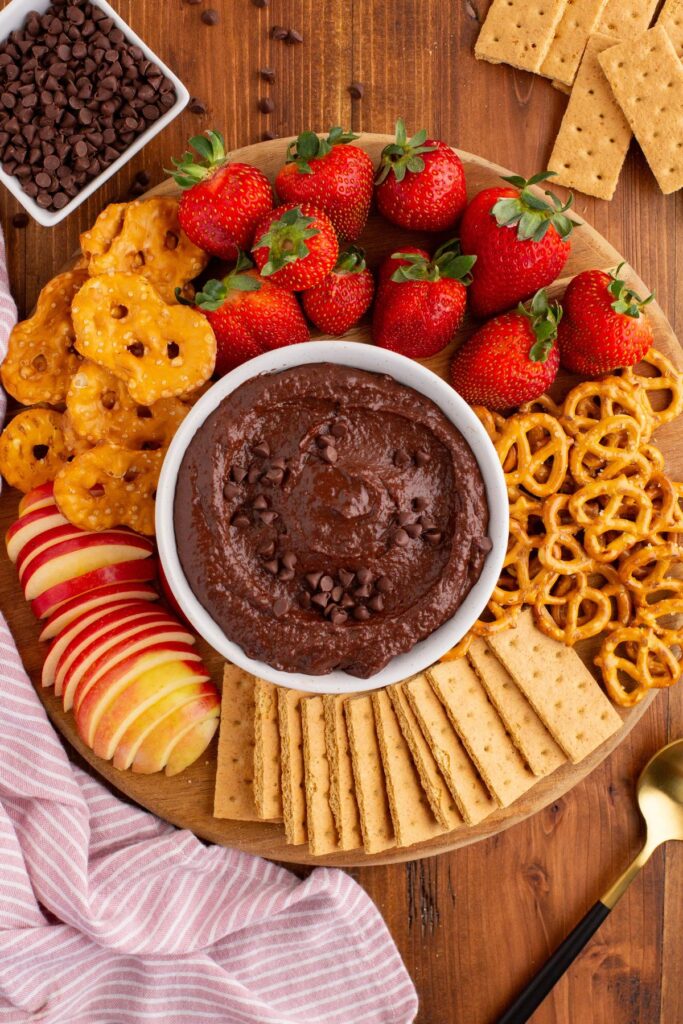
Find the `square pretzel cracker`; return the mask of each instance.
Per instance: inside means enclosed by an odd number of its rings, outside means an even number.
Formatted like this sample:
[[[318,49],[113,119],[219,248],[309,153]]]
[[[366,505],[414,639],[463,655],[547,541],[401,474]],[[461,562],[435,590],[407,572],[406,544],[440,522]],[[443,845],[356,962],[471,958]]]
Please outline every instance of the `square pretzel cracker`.
[[[567,0],[493,0],[475,45],[475,57],[494,63],[505,63],[520,69],[539,73],[555,36],[556,30],[567,6]]]
[[[571,86],[575,78],[589,36],[595,30],[607,0],[569,0],[541,69],[541,74],[552,79],[555,86]]]
[[[214,811],[214,817],[251,821],[259,818],[254,799],[253,775],[254,753],[254,679],[234,665],[226,662],[224,669],[221,708],[221,719],[218,745]]]

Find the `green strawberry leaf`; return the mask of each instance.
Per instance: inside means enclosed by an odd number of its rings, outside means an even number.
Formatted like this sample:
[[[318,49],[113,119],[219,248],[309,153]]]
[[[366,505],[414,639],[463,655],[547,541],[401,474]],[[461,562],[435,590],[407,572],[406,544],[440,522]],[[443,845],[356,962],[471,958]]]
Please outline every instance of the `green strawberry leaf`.
[[[334,269],[334,273],[349,274],[356,274],[360,273],[366,269],[365,253],[363,249],[355,245],[349,245],[340,254]]]
[[[219,167],[226,163],[228,158],[223,137],[219,132],[208,130],[204,135],[194,136],[189,141],[189,146],[194,149],[200,160],[189,151],[185,152],[180,159],[171,159],[175,169],[167,171],[183,190],[191,188],[200,181],[209,176]]]
[[[472,279],[470,271],[476,260],[476,256],[466,256],[461,254],[459,239],[454,238],[440,246],[429,261],[423,254],[394,252],[392,258],[405,260],[410,265],[398,267],[391,276],[391,280],[401,284],[410,281],[423,281],[434,282],[446,278],[459,281],[465,285],[469,285]]]
[[[265,277],[272,275],[286,265],[307,257],[309,253],[307,240],[319,234],[319,229],[312,227],[315,217],[303,215],[301,208],[297,205],[281,214],[278,218],[272,221],[267,230],[252,246],[252,250],[267,248],[270,256],[260,272]]]
[[[615,270],[610,272],[611,281],[608,287],[609,293],[616,299],[611,305],[612,309],[619,314],[628,316],[634,319],[639,319],[645,307],[654,300],[654,291],[646,299],[642,299],[636,292],[629,288],[625,280],[618,277],[626,263],[622,262]]]
[[[562,316],[562,308],[558,302],[549,303],[545,289],[539,289],[527,305],[520,303],[517,308],[518,314],[528,319],[535,338],[529,352],[530,361],[544,363],[547,359],[554,346],[557,336],[557,329]]]
[[[503,179],[520,191],[518,197],[503,197],[492,206],[491,213],[500,227],[517,227],[517,236],[520,241],[530,241],[541,242],[552,224],[561,239],[567,239],[575,226],[575,222],[565,214],[573,202],[573,194],[563,204],[555,194],[546,190],[544,198],[532,192],[530,186],[537,184],[553,176],[554,172],[545,171],[526,179],[516,175],[507,176]]]
[[[337,125],[330,128],[327,139],[310,130],[300,133],[296,140],[288,145],[286,163],[296,163],[299,173],[314,173],[309,163],[313,160],[322,158],[331,152],[333,146],[347,144],[359,138],[359,136]]]
[[[393,172],[397,182],[404,181],[407,172],[414,173],[421,173],[425,168],[425,164],[420,155],[436,150],[437,143],[427,145],[427,134],[426,129],[422,129],[408,139],[404,121],[400,117],[396,123],[396,135],[395,142],[386,146],[382,152],[379,170],[376,180],[377,185],[385,181],[389,174]]]

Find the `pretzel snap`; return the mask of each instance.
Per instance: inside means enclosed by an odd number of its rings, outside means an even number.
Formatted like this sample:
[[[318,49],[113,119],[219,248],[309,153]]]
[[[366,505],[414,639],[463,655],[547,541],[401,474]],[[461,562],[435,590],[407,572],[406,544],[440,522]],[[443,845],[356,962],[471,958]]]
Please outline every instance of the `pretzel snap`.
[[[652,688],[668,687],[677,682],[681,673],[681,664],[669,646],[658,637],[652,629],[630,626],[615,630],[605,638],[595,662],[601,669],[606,689],[611,698],[618,704],[625,707],[631,707],[640,702]]]
[[[622,474],[638,455],[641,438],[641,427],[637,420],[627,415],[615,415],[602,418],[591,428],[576,435],[569,456],[569,465],[572,476],[578,485],[586,484],[598,477],[609,479]]]
[[[148,407],[161,399],[189,393],[201,386],[213,372],[216,353],[216,341],[208,321],[201,313],[182,305],[168,306],[146,279],[134,273],[116,273],[90,278],[80,290],[73,304],[73,319],[76,332],[76,345],[82,355],[108,369],[125,382],[133,400]]]
[[[592,585],[584,572],[578,572],[572,575],[555,575],[549,579],[534,604],[535,621],[542,632],[570,647],[581,641],[596,636],[605,629],[612,616],[612,607],[610,599],[601,589]]]
[[[568,465],[569,441],[560,423],[551,414],[539,413],[530,413],[510,418],[496,444],[499,457],[504,470],[508,488],[521,487],[536,497],[545,497],[556,492],[564,482]]]
[[[584,546],[587,553],[597,561],[611,562],[648,535],[652,516],[652,504],[647,494],[639,487],[630,483],[626,477],[622,476],[611,480],[597,480],[585,485],[569,498],[568,508],[577,523],[584,526]]]
[[[567,394],[562,409],[560,420],[567,434],[573,437],[594,427],[597,422],[616,415],[625,415],[634,418],[640,428],[642,441],[647,441],[651,435],[654,425],[650,406],[641,389],[631,387],[617,377],[613,376],[598,380],[587,380],[578,385]]]
[[[42,484],[53,480],[66,463],[70,455],[70,449],[64,431],[64,419],[62,413],[42,408],[21,411],[9,422],[0,436],[0,472],[10,485],[25,493]]]
[[[674,419],[683,412],[683,375],[664,354],[652,347],[638,365],[617,371],[617,375],[635,387],[640,387],[644,392],[649,404],[655,428]]]

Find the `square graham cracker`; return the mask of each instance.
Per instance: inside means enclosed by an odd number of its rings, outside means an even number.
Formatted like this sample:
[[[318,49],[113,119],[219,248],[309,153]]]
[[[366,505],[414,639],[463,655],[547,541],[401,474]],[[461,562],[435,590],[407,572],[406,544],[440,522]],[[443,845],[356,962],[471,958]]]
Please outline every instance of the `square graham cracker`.
[[[614,96],[599,61],[600,53],[615,45],[614,38],[596,33],[588,41],[561,125],[547,167],[555,173],[555,182],[601,199],[612,199],[632,136],[631,129]]]
[[[664,27],[673,44],[679,58],[683,58],[683,0],[666,0],[661,10],[658,18],[656,24]]]
[[[446,781],[464,820],[469,824],[476,824],[495,810],[497,805],[487,791],[450,721],[448,714],[438,698],[425,674],[421,674],[403,684],[409,702],[443,776]]]
[[[552,43],[558,25],[567,6],[567,0],[493,0],[475,45],[475,57],[494,63],[505,63],[522,70],[539,73]]]
[[[477,673],[492,703],[496,708],[512,740],[535,776],[542,777],[550,774],[567,760],[565,755],[503,665],[498,660],[482,638],[476,638],[471,645],[467,655],[468,660]]]
[[[683,65],[664,26],[659,24],[632,40],[623,42],[600,54],[599,60],[613,93],[629,124],[663,193],[669,194],[683,187]]]
[[[337,851],[338,847],[337,831],[330,803],[330,776],[325,737],[325,721],[322,695],[303,698],[300,705],[302,721],[307,828],[310,852],[317,856]]]
[[[577,763],[598,747],[621,727],[622,720],[575,650],[541,633],[534,624],[532,611],[522,612],[515,628],[493,634],[487,638],[487,643],[506,668],[560,746],[573,763]]]
[[[638,36],[648,28],[660,0],[608,0],[597,26],[597,31],[622,39],[629,39]]]
[[[303,732],[301,718],[301,701],[306,695],[298,691],[278,687],[278,716],[280,736],[281,760],[281,780],[283,812],[286,842],[293,845],[300,845],[306,842],[308,838],[306,823],[306,800],[304,784]]]
[[[375,723],[371,696],[365,695],[345,700],[344,706],[349,736],[357,800],[359,809],[364,848],[366,853],[376,853],[395,847],[396,843]]]
[[[282,805],[280,781],[280,743],[277,702],[277,687],[263,680],[256,679],[254,688],[255,708],[254,787],[255,803],[259,817],[265,820],[277,820],[282,818]]]
[[[255,801],[253,778],[254,774],[254,719],[255,713],[254,678],[229,662],[224,665],[221,705],[221,719],[218,744],[214,808],[214,817],[248,821],[259,819]]]
[[[500,806],[507,807],[532,786],[536,780],[509,736],[497,711],[489,700],[485,689],[471,665],[464,658],[434,665],[426,673],[437,695],[445,708],[452,723],[490,793]]]
[[[567,6],[559,23],[549,50],[541,68],[541,74],[554,80],[558,85],[571,86],[575,78],[589,36],[595,30],[607,0],[568,0]]]
[[[435,818],[423,788],[409,748],[402,732],[392,704],[385,689],[372,692],[372,700],[375,720],[392,820],[398,847],[405,847],[436,837],[444,832],[444,828]]]
[[[340,850],[353,850],[362,846],[362,838],[359,813],[355,792],[351,754],[343,705],[346,697],[339,695],[323,695],[326,749],[330,775],[330,803],[337,829]]]

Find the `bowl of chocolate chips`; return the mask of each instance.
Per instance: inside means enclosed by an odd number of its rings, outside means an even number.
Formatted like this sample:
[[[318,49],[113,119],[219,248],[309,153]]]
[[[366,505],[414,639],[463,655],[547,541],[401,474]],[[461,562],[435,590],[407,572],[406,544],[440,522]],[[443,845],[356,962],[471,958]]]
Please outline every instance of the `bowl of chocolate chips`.
[[[159,554],[168,586],[188,620],[217,652],[259,678],[310,692],[352,692],[385,686],[424,670],[456,645],[481,614],[496,584],[507,548],[508,508],[504,478],[495,449],[475,413],[446,382],[418,363],[393,352],[356,342],[316,341],[267,352],[232,371],[206,392],[183,421],[167,453],[158,487],[156,509]]]
[[[0,14],[0,179],[34,219],[45,227],[59,223],[182,111],[190,96],[182,83],[104,0],[12,0]]]

